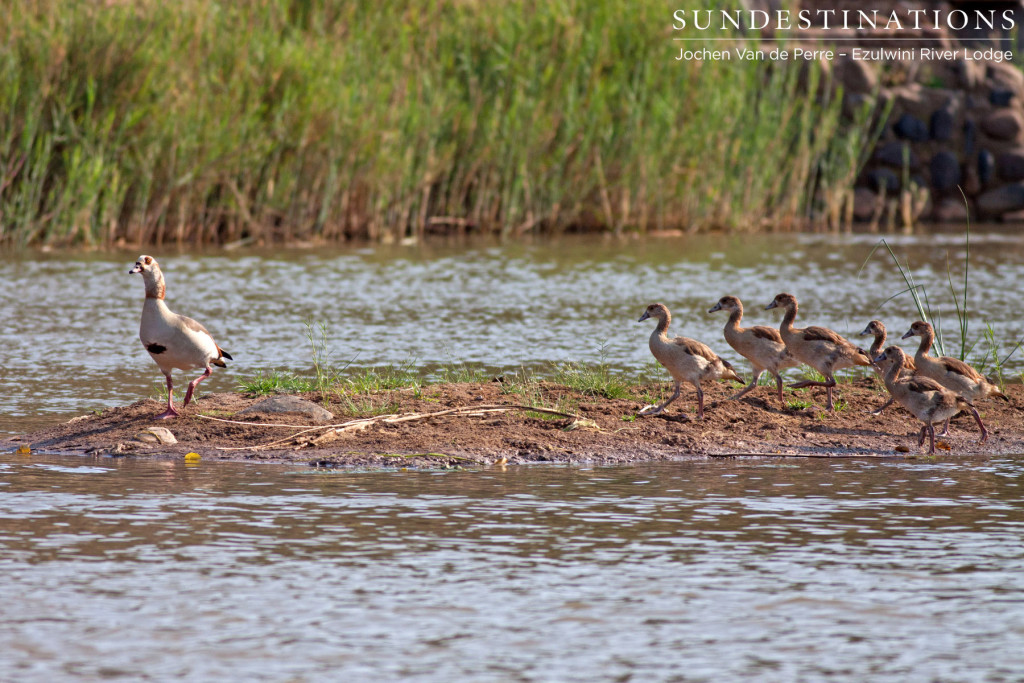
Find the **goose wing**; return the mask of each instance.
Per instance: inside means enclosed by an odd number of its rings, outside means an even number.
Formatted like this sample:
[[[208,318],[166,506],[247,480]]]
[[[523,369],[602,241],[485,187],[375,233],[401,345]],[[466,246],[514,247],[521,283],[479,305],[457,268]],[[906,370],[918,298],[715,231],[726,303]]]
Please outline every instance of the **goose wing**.
[[[677,337],[671,340],[672,344],[680,346],[690,355],[703,357],[709,362],[713,363],[719,360],[719,356],[712,351],[707,345],[693,339],[684,337]]]

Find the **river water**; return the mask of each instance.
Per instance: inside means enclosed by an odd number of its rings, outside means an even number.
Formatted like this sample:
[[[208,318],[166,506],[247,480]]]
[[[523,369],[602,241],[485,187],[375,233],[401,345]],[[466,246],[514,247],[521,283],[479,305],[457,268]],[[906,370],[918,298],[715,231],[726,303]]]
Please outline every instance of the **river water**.
[[[312,363],[303,321],[326,324],[330,358],[337,365],[405,364],[435,366],[455,361],[477,364],[496,372],[526,367],[542,371],[554,361],[606,361],[635,375],[651,360],[646,345],[652,326],[635,322],[648,302],[663,301],[675,312],[674,332],[701,339],[746,371],[748,366],[722,340],[723,315],[705,313],[724,293],[740,296],[747,305],[747,324],[778,324],[779,314],[761,309],[780,291],[793,291],[802,302],[799,323],[827,325],[849,336],[858,333],[872,316],[881,316],[898,338],[918,316],[908,295],[884,303],[907,286],[884,249],[861,267],[880,238],[876,235],[768,234],[647,239],[562,239],[529,244],[384,247],[358,249],[215,252],[200,254],[154,253],[165,270],[170,308],[202,321],[236,360],[227,371],[219,370],[202,385],[206,391],[232,390],[239,379],[270,368],[309,372]],[[99,408],[126,404],[157,393],[163,378],[138,341],[138,320],[143,294],[141,279],[127,275],[138,253],[30,253],[0,255],[0,319],[5,324],[0,352],[0,433],[23,432]],[[973,230],[970,248],[970,341],[977,354],[989,348],[981,336],[989,323],[1004,357],[1024,332],[1018,306],[1024,292],[1024,237],[1015,231]],[[959,292],[966,250],[963,230],[887,238],[923,286],[948,335],[956,329],[955,307],[947,283],[947,257]],[[1017,353],[1007,366],[1014,376],[1024,368],[1024,353]]]
[[[718,681],[1019,681],[1024,673],[1024,458],[933,460],[726,460],[605,468],[536,466],[472,471],[319,472],[299,467],[122,459],[0,455],[0,573],[4,578],[0,625],[0,681],[127,680]]]

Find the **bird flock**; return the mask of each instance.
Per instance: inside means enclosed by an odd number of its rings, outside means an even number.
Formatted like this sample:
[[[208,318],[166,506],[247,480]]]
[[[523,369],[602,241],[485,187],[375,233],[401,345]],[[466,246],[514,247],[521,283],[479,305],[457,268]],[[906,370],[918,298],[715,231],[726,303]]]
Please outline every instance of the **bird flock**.
[[[730,398],[739,399],[753,389],[763,372],[769,371],[775,377],[779,402],[784,403],[781,369],[803,364],[808,365],[824,377],[826,381],[806,380],[791,384],[790,388],[825,387],[827,392],[827,411],[834,412],[833,390],[836,385],[834,374],[837,370],[855,366],[871,366],[879,373],[892,399],[873,412],[877,414],[896,401],[923,423],[917,445],[923,445],[925,435],[929,436],[929,455],[935,451],[935,422],[944,422],[943,435],[948,434],[949,420],[961,410],[966,410],[974,417],[981,433],[980,443],[987,441],[988,433],[973,402],[992,395],[1008,400],[999,389],[971,366],[958,359],[928,355],[935,337],[932,325],[922,321],[914,322],[902,339],[920,335],[921,341],[912,361],[897,345],[882,349],[887,336],[882,321],[872,320],[860,335],[874,335],[874,342],[869,351],[864,351],[831,329],[815,326],[800,328],[793,326],[799,309],[796,297],[788,293],[779,293],[765,308],[781,308],[786,312],[778,329],[764,326],[742,328],[743,304],[736,296],[724,296],[707,312],[728,311],[730,315],[725,325],[724,336],[729,346],[752,363],[755,377],[742,390]],[[649,340],[651,353],[671,374],[675,382],[674,392],[666,402],[640,410],[641,417],[658,414],[679,397],[683,381],[695,386],[698,400],[697,419],[703,418],[702,381],[730,379],[743,383],[730,364],[701,342],[685,337],[668,338],[667,332],[672,316],[665,304],[656,303],[648,306],[639,321],[656,318],[658,323]]]
[[[883,349],[887,331],[880,321],[872,320],[861,334],[875,337],[869,351],[864,351],[831,329],[815,326],[800,328],[793,326],[799,309],[795,295],[780,292],[765,308],[785,310],[779,329],[765,326],[741,327],[744,306],[736,296],[723,296],[707,313],[722,311],[730,313],[723,332],[727,344],[751,363],[754,373],[750,382],[729,400],[738,400],[754,389],[765,371],[774,376],[779,402],[784,404],[782,370],[803,364],[815,369],[825,380],[805,380],[789,385],[793,388],[820,386],[827,390],[827,411],[834,411],[833,390],[836,385],[835,371],[854,366],[874,367],[892,398],[872,413],[877,414],[896,401],[922,422],[918,446],[929,436],[929,454],[935,451],[935,423],[944,422],[943,435],[948,433],[950,419],[964,409],[976,419],[983,444],[989,435],[973,402],[989,396],[1008,398],[973,367],[957,359],[928,355],[935,337],[930,323],[920,321],[913,323],[903,339],[918,335],[922,340],[912,360],[897,345]],[[233,360],[230,354],[219,347],[208,330],[195,320],[172,312],[164,301],[166,286],[160,266],[152,256],[142,255],[128,274],[142,274],[146,296],[140,322],[140,341],[166,378],[168,394],[166,410],[155,418],[168,419],[180,414],[173,404],[172,370],[203,370],[202,374],[189,383],[182,407],[189,405],[200,382],[212,375],[212,366],[226,367],[225,360]],[[674,381],[674,392],[661,404],[644,407],[638,414],[643,417],[657,415],[680,396],[683,382],[694,385],[697,397],[697,419],[704,419],[704,400],[701,382],[724,379],[744,383],[733,367],[702,342],[682,336],[670,338],[667,333],[673,316],[663,303],[648,304],[639,321],[654,319],[658,322],[649,339],[649,349],[657,361],[667,369]]]

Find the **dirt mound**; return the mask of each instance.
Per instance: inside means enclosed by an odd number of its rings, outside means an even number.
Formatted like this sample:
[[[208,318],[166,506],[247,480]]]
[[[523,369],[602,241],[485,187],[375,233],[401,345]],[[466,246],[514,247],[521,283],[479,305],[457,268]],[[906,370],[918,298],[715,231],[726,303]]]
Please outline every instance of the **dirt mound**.
[[[0,440],[0,449],[11,450],[27,444],[34,450],[69,453],[124,454],[179,458],[192,451],[207,459],[300,462],[329,466],[427,466],[541,462],[588,462],[611,463],[743,455],[823,457],[889,457],[922,454],[915,441],[920,424],[900,407],[890,407],[880,417],[867,414],[888,398],[875,380],[865,379],[839,386],[838,397],[846,404],[833,415],[823,412],[824,390],[801,390],[787,395],[788,407],[779,407],[770,388],[759,388],[740,401],[725,400],[736,389],[720,383],[706,388],[706,419],[694,420],[695,398],[691,387],[661,416],[636,418],[653,388],[662,393],[666,387],[633,387],[627,398],[609,399],[590,396],[558,385],[541,383],[529,402],[554,411],[545,415],[525,409],[524,397],[505,392],[502,383],[449,384],[332,398],[324,405],[338,417],[321,426],[298,414],[236,415],[260,399],[234,394],[208,394],[173,421],[154,421],[163,405],[152,399],[82,417],[34,433]],[[978,405],[992,436],[981,446],[974,419],[964,413],[953,420],[950,437],[941,439],[939,447],[956,455],[1024,453],[1024,386],[1007,387],[1011,403],[991,399]],[[140,442],[134,437],[151,426],[168,427],[179,442],[171,446]],[[319,402],[320,396],[307,394],[305,398]]]

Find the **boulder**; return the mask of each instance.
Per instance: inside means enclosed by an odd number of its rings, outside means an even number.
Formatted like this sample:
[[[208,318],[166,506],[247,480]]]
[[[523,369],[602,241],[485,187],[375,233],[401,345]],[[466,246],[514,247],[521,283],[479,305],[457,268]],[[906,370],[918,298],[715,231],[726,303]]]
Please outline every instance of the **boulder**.
[[[961,172],[959,163],[955,155],[948,151],[943,150],[936,153],[931,160],[929,167],[931,175],[932,187],[936,190],[942,192],[955,188],[961,182]]]
[[[1024,180],[1024,147],[1020,146],[1008,149],[1001,153],[996,158],[996,168],[1001,179],[1008,181],[1017,181]]]
[[[963,128],[964,138],[964,157],[969,158],[973,156],[975,152],[977,141],[977,125],[973,119],[967,118],[964,122]]]
[[[878,195],[867,187],[857,187],[854,192],[853,214],[855,219],[859,221],[867,221],[873,216],[877,208],[878,202]]]
[[[983,149],[978,153],[977,166],[978,178],[982,184],[988,184],[992,179],[995,173],[995,157],[988,149]]]
[[[996,87],[991,90],[989,94],[989,100],[992,105],[996,107],[1009,107],[1014,96],[1014,92],[1009,88]]]
[[[899,138],[916,142],[923,142],[928,140],[929,136],[929,127],[924,121],[904,112],[893,126],[893,131]]]
[[[875,161],[899,168],[903,168],[906,163],[913,170],[920,166],[920,161],[918,157],[907,142],[892,141],[879,146],[876,150],[874,156]]]
[[[979,196],[977,200],[979,211],[986,215],[995,216],[1010,212],[1024,209],[1024,184],[1019,182],[1006,185],[987,191]]]
[[[969,218],[968,210],[962,198],[956,199],[951,196],[940,201],[936,206],[933,215],[934,219],[941,222],[952,222],[961,223],[966,222]]]
[[[997,140],[1009,141],[1018,139],[1024,127],[1024,119],[1018,111],[1011,109],[1000,109],[989,114],[981,121],[981,129],[989,136]]]
[[[321,422],[332,420],[335,416],[323,407],[312,402],[293,396],[284,395],[266,398],[238,412],[239,415],[250,414],[269,414],[292,413],[305,415],[314,421]]]
[[[874,65],[864,60],[854,60],[850,57],[837,59],[834,73],[837,80],[843,84],[845,91],[853,93],[866,94],[874,93],[878,86],[878,77]]]
[[[866,174],[866,179],[871,189],[877,192],[884,192],[890,195],[898,191],[900,184],[899,177],[892,170],[884,168],[877,168],[870,171]]]
[[[947,108],[942,108],[934,111],[930,117],[929,128],[929,132],[932,139],[941,141],[950,140],[953,135],[955,121],[952,112]]]

